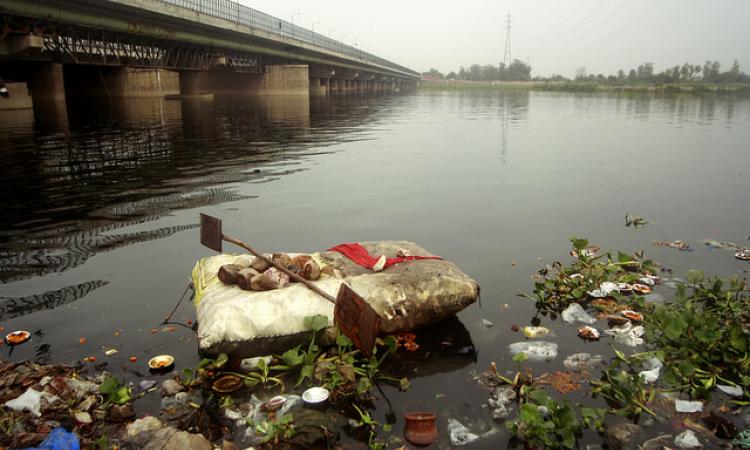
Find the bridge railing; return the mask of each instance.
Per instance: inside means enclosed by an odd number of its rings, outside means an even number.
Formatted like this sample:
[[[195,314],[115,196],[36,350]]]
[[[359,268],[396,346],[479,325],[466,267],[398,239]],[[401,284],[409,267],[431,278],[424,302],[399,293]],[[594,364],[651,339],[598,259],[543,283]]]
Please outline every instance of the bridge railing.
[[[241,25],[262,30],[302,41],[347,55],[358,59],[412,74],[418,77],[418,74],[412,70],[336,40],[259,11],[230,0],[158,0],[164,3],[189,9],[200,13],[219,18]]]

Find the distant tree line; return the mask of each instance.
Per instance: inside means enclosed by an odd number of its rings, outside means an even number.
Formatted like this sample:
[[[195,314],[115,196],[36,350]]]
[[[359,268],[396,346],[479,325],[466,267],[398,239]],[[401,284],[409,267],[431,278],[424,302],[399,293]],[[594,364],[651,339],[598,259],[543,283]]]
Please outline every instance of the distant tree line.
[[[458,72],[452,71],[445,75],[433,68],[422,74],[429,78],[433,78],[455,80],[482,81],[524,81],[531,80],[531,66],[517,59],[507,66],[502,63],[498,65],[486,64],[488,65],[473,64],[467,69],[461,66]]]
[[[706,61],[703,65],[687,63],[669,68],[659,73],[655,73],[653,63],[648,62],[640,65],[636,68],[632,69],[626,74],[624,70],[619,70],[616,75],[588,74],[585,67],[580,67],[576,70],[575,81],[591,82],[605,84],[651,83],[658,84],[681,83],[701,82],[721,84],[738,83],[750,83],[750,77],[742,71],[737,60],[735,60],[729,70],[722,72],[720,61]],[[570,79],[561,75],[554,75],[550,77],[537,77],[533,80],[542,81],[570,81]]]

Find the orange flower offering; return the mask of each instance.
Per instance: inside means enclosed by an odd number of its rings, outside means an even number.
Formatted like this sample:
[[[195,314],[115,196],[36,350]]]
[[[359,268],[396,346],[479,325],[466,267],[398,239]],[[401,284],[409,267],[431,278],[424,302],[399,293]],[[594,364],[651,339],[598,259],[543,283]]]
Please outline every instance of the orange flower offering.
[[[600,337],[598,330],[590,326],[584,326],[578,329],[578,335],[582,338],[588,340],[594,341],[599,339]]]
[[[395,336],[397,341],[398,347],[406,349],[408,351],[413,352],[419,349],[420,347],[415,341],[416,335],[412,333],[406,333]]]
[[[6,342],[10,345],[17,345],[26,342],[30,337],[30,332],[23,330],[15,331],[10,333],[6,335]]]
[[[629,310],[625,310],[621,312],[623,316],[633,321],[637,321],[639,322],[643,321],[643,316],[642,314],[635,311]]]

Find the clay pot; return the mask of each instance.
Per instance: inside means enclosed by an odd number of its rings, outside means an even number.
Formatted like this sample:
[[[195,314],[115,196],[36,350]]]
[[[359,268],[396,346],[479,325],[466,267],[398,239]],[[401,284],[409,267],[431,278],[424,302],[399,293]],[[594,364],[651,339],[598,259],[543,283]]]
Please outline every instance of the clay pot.
[[[412,444],[422,446],[430,445],[437,437],[438,433],[436,423],[436,414],[427,412],[412,412],[404,414],[405,424],[405,429],[404,434],[406,439]]]

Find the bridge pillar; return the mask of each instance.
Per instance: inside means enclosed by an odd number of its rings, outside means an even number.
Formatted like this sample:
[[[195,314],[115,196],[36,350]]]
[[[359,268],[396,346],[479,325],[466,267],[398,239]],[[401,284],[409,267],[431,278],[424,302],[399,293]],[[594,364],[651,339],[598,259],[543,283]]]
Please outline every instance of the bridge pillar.
[[[327,95],[328,91],[328,79],[324,78],[310,78],[310,82],[309,91],[311,95]]]
[[[34,102],[41,101],[66,101],[63,68],[61,63],[43,63],[34,66],[31,75],[29,84]]]
[[[308,69],[308,65],[281,65],[277,66],[266,66],[266,72],[263,77],[262,86],[259,93],[264,94],[302,94],[306,95],[310,93]]]
[[[199,72],[195,71],[180,71],[179,74],[179,89],[180,95],[185,96],[192,96],[200,94],[199,87]]]

